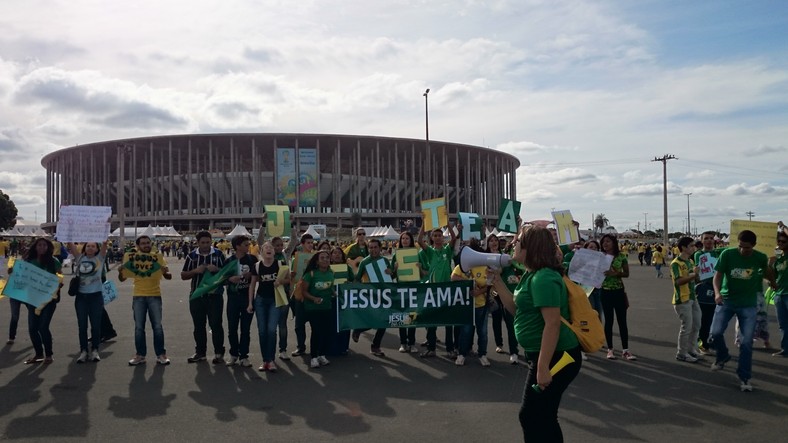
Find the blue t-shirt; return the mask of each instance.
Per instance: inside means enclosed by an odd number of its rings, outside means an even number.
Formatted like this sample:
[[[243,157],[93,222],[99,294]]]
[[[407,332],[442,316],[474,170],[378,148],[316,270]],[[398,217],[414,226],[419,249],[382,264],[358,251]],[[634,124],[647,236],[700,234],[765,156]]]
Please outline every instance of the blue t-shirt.
[[[102,277],[105,260],[104,254],[96,254],[95,256],[89,257],[85,255],[81,255],[77,260],[75,269],[80,278],[79,293],[84,294],[89,294],[98,292],[102,292],[103,284]]]

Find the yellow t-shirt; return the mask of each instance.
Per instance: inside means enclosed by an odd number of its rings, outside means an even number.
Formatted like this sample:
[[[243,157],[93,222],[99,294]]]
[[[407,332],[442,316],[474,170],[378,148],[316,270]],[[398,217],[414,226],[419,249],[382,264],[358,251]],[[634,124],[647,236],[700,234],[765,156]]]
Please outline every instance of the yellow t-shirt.
[[[10,242],[6,241],[0,241],[0,256],[5,256],[9,250],[10,248]]]
[[[471,268],[470,272],[470,276],[462,271],[461,267],[457,265],[452,272],[452,276],[456,275],[468,280],[473,280],[476,287],[483,287],[487,285],[487,266],[480,266]],[[483,293],[474,297],[474,308],[484,307],[487,301],[486,293]]]
[[[134,278],[133,296],[161,296],[160,282],[163,276],[163,270],[168,266],[164,257],[159,251],[152,250],[150,254],[141,253],[141,252],[128,253],[123,263],[127,262],[132,254],[135,268],[143,272],[152,269],[155,263],[158,263],[160,267],[149,276],[139,275],[135,274],[128,270],[124,269],[124,275],[129,278]]]
[[[662,253],[657,251],[656,250],[653,254],[652,259],[652,264],[657,265],[663,265],[664,263],[664,258]]]
[[[251,244],[249,250],[249,254],[253,256],[253,257],[257,257],[259,256],[260,246],[255,243],[253,244]]]

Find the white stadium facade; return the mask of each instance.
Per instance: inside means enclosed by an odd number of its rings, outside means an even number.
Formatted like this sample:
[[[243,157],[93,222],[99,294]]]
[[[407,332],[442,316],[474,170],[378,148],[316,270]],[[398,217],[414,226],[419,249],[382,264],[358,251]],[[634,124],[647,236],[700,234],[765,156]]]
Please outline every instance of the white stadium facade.
[[[289,205],[299,224],[323,224],[335,227],[350,227],[353,220],[368,225],[401,226],[403,220],[421,217],[420,201],[445,196],[451,218],[459,212],[477,213],[486,220],[497,220],[500,198],[516,199],[516,170],[520,164],[516,157],[489,148],[439,141],[355,135],[265,133],[218,134],[168,135],[96,142],[62,149],[46,155],[41,162],[47,172],[47,193],[46,228],[55,228],[60,205],[111,206],[113,230],[122,221],[127,226],[170,225],[179,230],[192,231],[207,228],[227,228],[239,223],[257,228],[261,223],[265,205]]]

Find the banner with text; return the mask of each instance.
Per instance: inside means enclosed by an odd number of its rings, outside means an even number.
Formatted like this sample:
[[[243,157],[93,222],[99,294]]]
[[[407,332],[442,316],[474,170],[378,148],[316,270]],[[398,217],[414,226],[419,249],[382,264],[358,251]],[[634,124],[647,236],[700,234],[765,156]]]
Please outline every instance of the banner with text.
[[[521,202],[502,198],[500,202],[499,216],[498,221],[497,228],[499,231],[517,234],[519,228],[517,220],[521,209]]]
[[[390,283],[368,284],[351,283],[340,285],[338,295],[339,308],[338,330],[371,328],[432,327],[447,325],[471,325],[474,321],[474,302],[471,293],[472,281],[454,282],[418,284],[414,283]]]
[[[439,199],[421,200],[421,207],[423,219],[423,224],[425,232],[429,232],[431,230],[438,229],[448,225],[448,215],[445,198],[437,198]]]
[[[110,232],[110,224],[108,221],[112,213],[112,208],[107,206],[91,206],[71,205],[69,206],[61,206],[56,231],[58,241],[66,243],[98,242],[100,243],[106,241]]]
[[[268,237],[277,237],[288,236],[291,234],[290,229],[291,224],[289,207],[284,205],[264,205],[266,228],[266,233]]]
[[[278,148],[276,151],[276,202],[279,204],[294,207],[296,204],[296,194],[297,184],[296,169],[295,148]]]
[[[777,222],[767,222],[744,220],[731,220],[730,227],[730,246],[738,247],[738,234],[744,230],[749,230],[755,233],[757,238],[755,247],[754,249],[764,253],[769,257],[775,256],[777,228]]]
[[[318,179],[317,150],[313,148],[298,148],[299,168],[299,178],[298,182],[299,198],[299,207],[316,207],[318,199]]]
[[[13,267],[13,272],[10,276],[3,290],[3,295],[34,306],[39,310],[53,299],[60,284],[60,280],[58,276],[27,262],[23,260],[17,260]]]

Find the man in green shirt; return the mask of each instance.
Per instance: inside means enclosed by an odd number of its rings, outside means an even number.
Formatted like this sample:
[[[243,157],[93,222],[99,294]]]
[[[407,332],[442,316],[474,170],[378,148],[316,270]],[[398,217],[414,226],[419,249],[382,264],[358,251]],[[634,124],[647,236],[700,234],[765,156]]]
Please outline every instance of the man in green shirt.
[[[711,341],[716,351],[716,360],[711,367],[712,371],[722,370],[731,357],[725,342],[724,334],[731,319],[736,316],[740,326],[741,335],[740,354],[738,362],[737,374],[741,383],[739,388],[743,391],[753,391],[750,384],[752,364],[752,343],[757,311],[757,294],[762,291],[762,281],[765,277],[774,288],[775,284],[773,272],[768,266],[768,257],[763,253],[754,249],[757,240],[756,233],[744,229],[738,236],[738,248],[731,248],[722,252],[716,265],[713,279],[716,307],[711,329]]]
[[[777,310],[777,315],[780,328],[782,332],[781,346],[781,350],[772,356],[788,357],[788,256],[785,255],[788,250],[788,229],[781,220],[778,224],[780,231],[777,236],[777,247],[776,256],[770,258],[770,266],[775,272],[777,286],[775,290],[774,304]]]
[[[360,261],[357,274],[354,279],[363,283],[381,283],[386,281],[391,282],[392,267],[390,261],[386,258],[381,256],[381,244],[379,240],[375,239],[370,239],[367,243],[369,255]],[[371,353],[381,357],[385,355],[380,346],[386,330],[385,328],[378,328],[374,336],[371,347]],[[358,341],[358,336],[367,329],[353,330],[354,341]]]
[[[453,228],[449,227],[450,240],[448,244],[444,244],[444,241],[442,229],[435,229],[430,234],[430,246],[424,240],[425,231],[422,225],[417,242],[422,249],[428,264],[429,273],[428,282],[447,282],[451,281],[451,276],[452,268],[451,264],[454,248],[457,238]],[[430,326],[427,330],[427,350],[420,355],[425,358],[434,357],[437,340],[437,328]],[[446,349],[452,359],[457,357],[455,349],[454,331],[454,327],[446,326]],[[463,227],[460,223],[456,225],[460,233]]]

